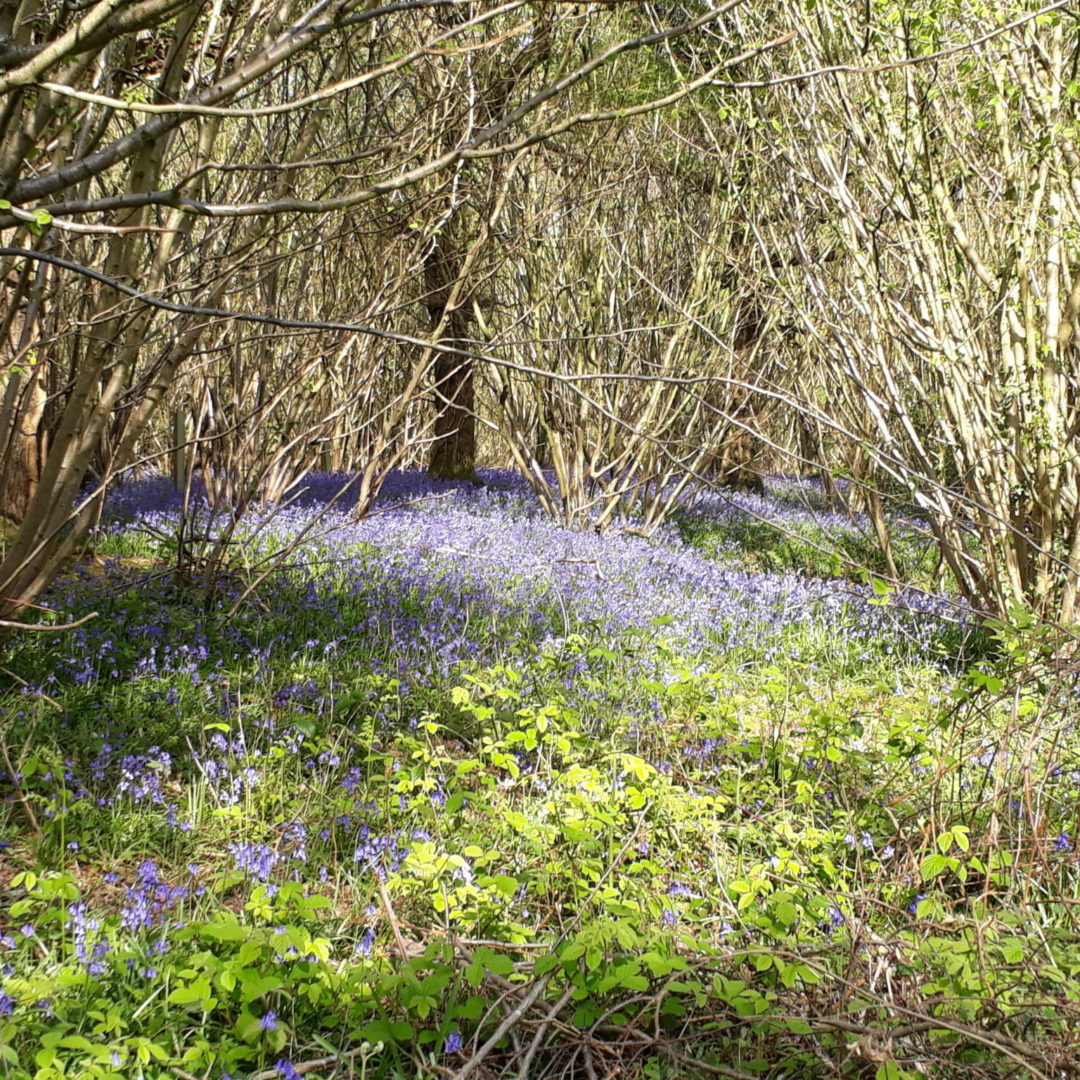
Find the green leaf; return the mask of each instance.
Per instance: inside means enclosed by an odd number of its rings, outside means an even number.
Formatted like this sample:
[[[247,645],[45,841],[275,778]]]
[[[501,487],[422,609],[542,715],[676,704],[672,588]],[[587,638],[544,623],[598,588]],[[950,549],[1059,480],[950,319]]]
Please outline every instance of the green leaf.
[[[924,858],[920,864],[920,874],[923,880],[927,881],[941,874],[948,867],[948,861],[942,854],[932,853]]]
[[[896,1062],[891,1060],[885,1062],[878,1066],[875,1076],[875,1080],[906,1080],[910,1074],[899,1066]]]
[[[378,1019],[361,1028],[359,1032],[361,1039],[370,1043],[385,1042],[409,1042],[413,1037],[413,1029],[407,1022]]]
[[[535,962],[533,970],[536,975],[543,975],[559,966],[561,962],[560,957],[553,954],[548,954],[539,957]]]
[[[776,905],[775,912],[775,916],[780,923],[786,928],[791,926],[796,920],[798,916],[798,911],[794,904],[784,901]]]
[[[187,986],[179,987],[172,991],[167,999],[170,1004],[185,1005],[211,1000],[211,989],[209,980],[202,978]]]
[[[506,875],[495,875],[493,879],[493,883],[498,891],[507,897],[513,897],[517,892],[520,884],[516,878]]]
[[[220,941],[240,941],[248,939],[251,935],[251,930],[247,927],[233,921],[221,920],[199,926],[198,931],[201,936]]]
[[[881,597],[886,597],[891,595],[893,591],[892,586],[886,581],[877,577],[872,577],[871,581],[872,589],[875,595]]]

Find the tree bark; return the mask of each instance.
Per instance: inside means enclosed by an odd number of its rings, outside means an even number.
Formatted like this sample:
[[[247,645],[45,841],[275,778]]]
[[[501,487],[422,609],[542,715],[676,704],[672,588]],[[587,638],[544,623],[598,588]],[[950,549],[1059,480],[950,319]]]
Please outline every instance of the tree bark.
[[[454,353],[440,352],[435,358],[434,369],[437,416],[434,427],[435,438],[428,470],[430,476],[445,480],[462,480],[477,484],[482,483],[476,470],[476,438],[474,364],[471,358]],[[461,273],[461,259],[450,239],[436,245],[425,261],[424,270],[427,297],[426,301],[433,330],[442,330],[438,343],[464,349],[468,335],[470,316],[462,298],[450,308],[455,285]]]
[[[11,419],[7,430],[1,433],[4,483],[0,487],[0,515],[16,524],[21,522],[38,486],[47,450],[47,435],[43,423],[47,396],[40,364],[34,364],[26,373],[14,372],[9,375],[4,397],[9,398]]]

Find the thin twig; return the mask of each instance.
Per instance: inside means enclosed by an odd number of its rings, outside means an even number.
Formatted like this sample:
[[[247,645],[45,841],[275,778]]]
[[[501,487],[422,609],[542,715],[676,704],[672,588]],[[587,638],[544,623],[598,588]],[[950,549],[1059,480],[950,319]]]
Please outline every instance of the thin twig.
[[[43,833],[29,800],[23,791],[18,779],[16,770],[10,759],[5,739],[0,738],[0,753],[8,770],[9,775],[16,797],[23,807],[35,836],[39,840],[43,838]]]
[[[0,667],[0,672],[14,680],[47,702],[61,712],[65,711],[63,706],[39,688],[32,685],[16,673],[4,667]]]
[[[533,1061],[543,1039],[558,1014],[572,997],[575,987],[570,985],[559,1000],[552,1005],[544,1019],[539,1025],[520,1067],[518,1074],[519,1080],[529,1080],[529,1072]]]
[[[29,631],[42,632],[61,632],[73,629],[83,625],[100,615],[94,611],[73,622],[59,625],[28,624],[23,622],[0,619],[0,628],[6,628]]]
[[[547,986],[553,972],[549,971],[535,981],[530,990],[506,1016],[486,1042],[482,1045],[455,1075],[454,1080],[465,1080],[478,1067],[507,1032],[529,1009]]]
[[[409,949],[403,936],[385,885],[381,878],[376,874],[376,881],[380,899],[386,912],[395,940],[403,962],[408,962],[414,954]]]

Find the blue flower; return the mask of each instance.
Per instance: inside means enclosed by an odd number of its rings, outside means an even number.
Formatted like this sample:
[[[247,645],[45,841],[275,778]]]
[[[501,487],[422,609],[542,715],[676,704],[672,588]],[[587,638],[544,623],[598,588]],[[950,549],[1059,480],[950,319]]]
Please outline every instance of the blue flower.
[[[279,1059],[274,1066],[284,1080],[302,1080],[301,1075],[287,1059]]]
[[[459,1031],[455,1030],[448,1034],[444,1046],[444,1054],[451,1054],[459,1052],[462,1046],[462,1038]]]
[[[0,990],[0,1016],[6,1016],[11,1015],[14,1009],[15,1000],[5,993]]]
[[[355,953],[366,956],[370,955],[375,939],[375,933],[372,928],[368,928],[364,933],[362,937],[355,947]]]
[[[265,1031],[272,1032],[276,1030],[277,1026],[277,1018],[276,1013],[272,1010],[268,1010],[260,1019],[259,1024],[260,1028]]]

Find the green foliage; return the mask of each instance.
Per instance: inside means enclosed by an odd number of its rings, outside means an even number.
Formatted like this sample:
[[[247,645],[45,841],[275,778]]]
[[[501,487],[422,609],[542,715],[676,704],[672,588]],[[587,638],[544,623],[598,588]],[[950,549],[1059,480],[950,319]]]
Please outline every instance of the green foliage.
[[[170,616],[208,636],[208,658],[249,634],[283,646],[221,665],[196,661],[125,683],[53,684],[49,697],[10,695],[3,742],[21,777],[0,811],[7,866],[4,959],[14,972],[0,981],[11,1015],[0,1018],[0,1058],[5,1080],[262,1074],[279,1062],[327,1061],[327,1076],[403,1077],[459,1065],[454,1039],[483,1043],[512,1003],[540,985],[533,1021],[556,1009],[559,1033],[539,1048],[535,1068],[557,1062],[560,1040],[589,1039],[631,1076],[689,1076],[688,1058],[764,1075],[817,1075],[823,1053],[847,1076],[910,1077],[948,1062],[994,1074],[1010,1030],[1061,1047],[1073,1045],[1080,955],[1069,914],[1080,881],[1072,847],[1076,753],[1066,690],[1051,678],[1054,652],[1036,625],[997,625],[1001,656],[957,677],[869,653],[860,670],[824,663],[817,644],[776,663],[679,656],[653,631],[609,641],[578,625],[559,643],[539,645],[523,636],[492,666],[463,662],[441,683],[386,672],[378,639],[356,639],[330,657],[305,645],[334,631],[249,613],[216,630],[177,596]],[[102,719],[127,737],[127,788],[79,789],[103,753]],[[913,1031],[902,1055],[863,1059],[861,1047],[887,1047],[897,1026]],[[112,601],[149,622],[156,600],[127,591]],[[155,915],[141,922],[138,890]]]
[[[765,572],[797,572],[820,578],[847,577],[857,573],[883,575],[887,572],[887,563],[868,523],[855,520],[838,524],[835,514],[826,514],[819,523],[812,520],[772,521],[746,514],[722,521],[700,516],[690,510],[676,513],[672,518],[685,540],[718,558],[729,560],[750,570]],[[925,535],[912,528],[898,528],[893,538],[893,557],[902,580],[922,586],[929,584],[936,560],[936,549]]]

